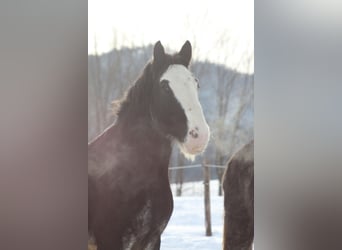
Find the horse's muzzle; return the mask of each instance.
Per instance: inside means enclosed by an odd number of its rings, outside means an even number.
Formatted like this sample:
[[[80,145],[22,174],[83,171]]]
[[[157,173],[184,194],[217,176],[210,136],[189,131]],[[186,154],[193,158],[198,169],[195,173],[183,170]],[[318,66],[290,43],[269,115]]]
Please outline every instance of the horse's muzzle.
[[[196,126],[190,129],[189,130],[186,138],[184,143],[182,144],[183,148],[187,154],[194,155],[202,153],[205,149],[207,145],[209,140],[210,132],[209,128],[207,124],[204,125],[200,127]]]

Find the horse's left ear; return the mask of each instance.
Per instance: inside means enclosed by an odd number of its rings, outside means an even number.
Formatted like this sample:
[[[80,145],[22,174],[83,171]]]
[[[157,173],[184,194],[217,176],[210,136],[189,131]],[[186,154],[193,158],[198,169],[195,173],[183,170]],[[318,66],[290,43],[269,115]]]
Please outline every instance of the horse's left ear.
[[[154,61],[154,62],[158,64],[159,63],[163,62],[163,61],[165,57],[165,53],[164,48],[160,41],[159,41],[155,44],[153,53]]]
[[[190,62],[192,54],[192,47],[189,41],[187,40],[183,46],[182,47],[179,53],[179,54],[183,59],[186,66],[188,66]]]

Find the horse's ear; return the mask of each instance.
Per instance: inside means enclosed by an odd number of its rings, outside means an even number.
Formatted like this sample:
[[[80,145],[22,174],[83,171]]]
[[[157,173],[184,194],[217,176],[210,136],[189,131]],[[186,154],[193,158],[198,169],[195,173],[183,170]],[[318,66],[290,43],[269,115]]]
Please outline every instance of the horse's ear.
[[[189,41],[187,40],[183,46],[182,47],[179,53],[179,54],[183,59],[186,66],[188,66],[190,62],[192,54],[192,47]]]
[[[160,41],[159,41],[154,45],[154,49],[153,54],[154,61],[158,63],[163,61],[165,56],[165,53],[164,48]]]

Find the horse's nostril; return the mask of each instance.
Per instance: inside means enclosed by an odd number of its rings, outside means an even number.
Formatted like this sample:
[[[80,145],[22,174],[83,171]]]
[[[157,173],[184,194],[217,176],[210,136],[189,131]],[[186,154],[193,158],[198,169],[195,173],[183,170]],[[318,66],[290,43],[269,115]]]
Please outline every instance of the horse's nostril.
[[[198,138],[198,133],[196,131],[192,130],[188,133],[194,138]]]

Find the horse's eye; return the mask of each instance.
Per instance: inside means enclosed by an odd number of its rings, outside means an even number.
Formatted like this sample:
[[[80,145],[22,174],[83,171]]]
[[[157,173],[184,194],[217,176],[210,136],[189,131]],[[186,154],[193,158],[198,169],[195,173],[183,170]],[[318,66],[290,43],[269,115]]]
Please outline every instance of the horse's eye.
[[[160,82],[161,86],[166,92],[170,92],[171,90],[169,85],[169,81],[164,79],[165,80],[163,80]]]

